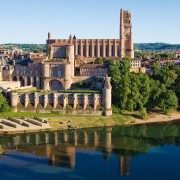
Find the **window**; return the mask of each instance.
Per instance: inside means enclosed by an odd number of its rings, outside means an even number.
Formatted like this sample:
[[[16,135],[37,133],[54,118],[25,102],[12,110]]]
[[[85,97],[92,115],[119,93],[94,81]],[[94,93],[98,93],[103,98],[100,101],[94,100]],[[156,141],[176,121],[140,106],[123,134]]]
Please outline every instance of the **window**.
[[[58,70],[58,77],[61,77],[62,75],[60,70]]]

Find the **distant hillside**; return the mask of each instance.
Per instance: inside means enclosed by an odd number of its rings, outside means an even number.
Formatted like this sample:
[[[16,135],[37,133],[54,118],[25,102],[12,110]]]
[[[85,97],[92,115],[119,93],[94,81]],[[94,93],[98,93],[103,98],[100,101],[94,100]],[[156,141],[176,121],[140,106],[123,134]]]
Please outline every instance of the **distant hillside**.
[[[135,47],[137,50],[148,51],[175,51],[180,50],[180,44],[175,44],[159,43],[137,43],[136,45],[135,43]]]
[[[135,49],[145,51],[175,51],[180,50],[180,44],[175,44],[159,43],[138,43],[136,44],[135,45]],[[25,52],[45,52],[46,50],[46,45],[44,44],[2,44],[0,47],[9,48],[7,49],[12,49],[16,48],[21,49]]]
[[[14,44],[8,43],[10,44],[4,44],[0,45],[0,47],[3,47],[7,49],[12,49],[10,50],[15,49],[22,49],[24,53],[25,52],[28,52],[26,53],[31,52],[45,52],[46,50],[46,45],[44,44]]]

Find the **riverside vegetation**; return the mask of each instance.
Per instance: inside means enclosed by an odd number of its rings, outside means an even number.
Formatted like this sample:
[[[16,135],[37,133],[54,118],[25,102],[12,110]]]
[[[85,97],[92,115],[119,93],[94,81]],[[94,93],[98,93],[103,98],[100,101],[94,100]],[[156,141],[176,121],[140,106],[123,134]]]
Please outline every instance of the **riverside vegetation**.
[[[109,75],[111,79],[113,91],[112,92],[113,98],[114,112],[118,112],[121,110],[136,111],[140,111],[142,118],[146,119],[147,115],[147,111],[157,110],[157,109],[164,113],[167,113],[174,110],[177,110],[180,104],[180,67],[175,66],[171,63],[166,63],[162,68],[157,60],[152,67],[152,73],[149,75],[141,73],[134,73],[130,72],[130,64],[129,60],[125,59],[123,61],[119,61],[111,60],[109,66]]]

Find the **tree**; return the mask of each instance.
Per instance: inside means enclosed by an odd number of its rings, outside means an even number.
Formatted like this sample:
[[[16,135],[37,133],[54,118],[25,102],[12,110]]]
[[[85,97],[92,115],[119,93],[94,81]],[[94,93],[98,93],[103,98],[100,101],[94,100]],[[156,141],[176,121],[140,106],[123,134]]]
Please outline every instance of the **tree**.
[[[147,102],[148,106],[146,107],[151,108],[156,108],[154,107],[158,106],[158,101],[159,103],[161,93],[165,91],[166,91],[166,86],[163,84],[159,82],[161,81],[151,79],[151,87],[152,87],[150,96],[148,100],[148,104]]]
[[[112,92],[113,98],[113,102],[117,105],[123,109],[127,106],[126,105],[128,97],[130,90],[130,62],[125,60],[121,61],[117,61],[113,60],[115,61],[111,61],[109,69],[109,74],[111,77],[113,90]]]
[[[35,48],[33,51],[33,53],[40,53],[42,51],[39,49]]]
[[[169,111],[177,109],[178,105],[178,100],[176,94],[171,90],[167,90],[163,92],[162,92],[159,99],[158,106],[159,107],[161,108],[163,112],[167,113]]]
[[[104,64],[102,57],[99,57],[94,61],[98,64]]]
[[[152,90],[152,81],[147,74],[140,73],[135,76],[138,76],[139,80],[139,102],[142,104],[139,104],[140,108],[144,107],[145,105],[146,107],[149,100]]]
[[[111,76],[113,91],[113,104],[114,102],[116,106],[117,104],[121,109],[125,109],[130,111],[135,110],[139,110],[139,109],[144,107],[147,103],[150,95],[151,89],[151,82],[148,76],[148,75],[141,73],[138,74],[130,72],[130,61],[128,60],[125,60],[121,61],[112,61],[110,65],[109,75]]]
[[[180,67],[176,67],[175,71],[176,69],[177,78],[174,84],[174,85],[173,89],[176,94],[177,97],[179,102],[179,107],[180,105]]]
[[[167,88],[168,87],[169,87],[173,85],[174,82],[175,84],[175,81],[177,78],[178,77],[176,73],[174,65],[171,63],[167,63],[162,67],[161,67],[159,62],[155,62],[152,67],[153,75],[152,73],[152,78],[156,80],[159,80],[160,82],[165,84]]]
[[[10,108],[5,98],[2,94],[1,92],[0,94],[0,112],[9,112],[10,110]]]
[[[126,57],[122,61],[118,61],[112,60],[109,67],[109,75],[111,76],[113,104],[120,109],[129,110],[129,111],[138,110],[140,111],[142,117],[145,118],[147,115],[146,109],[159,108],[164,112],[171,111],[169,110],[177,109],[178,105],[178,99],[180,99],[180,68],[175,68],[173,64],[167,62],[162,68],[159,62],[154,63],[152,67],[153,71],[152,75],[148,76],[147,74],[139,73],[134,73],[130,72],[130,62]]]

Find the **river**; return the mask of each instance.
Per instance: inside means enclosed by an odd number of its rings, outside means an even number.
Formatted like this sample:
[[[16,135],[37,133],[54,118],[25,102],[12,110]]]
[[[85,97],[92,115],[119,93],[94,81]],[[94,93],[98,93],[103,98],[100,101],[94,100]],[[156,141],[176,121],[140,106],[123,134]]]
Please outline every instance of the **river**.
[[[124,127],[102,128],[78,130],[59,131],[49,132],[45,132],[11,135],[0,135],[0,149],[1,153],[0,160],[0,176],[1,180],[7,180],[20,179],[33,180],[40,179],[44,180],[49,179],[63,179],[112,180],[120,179],[131,180],[153,180],[157,179],[170,180],[180,180],[180,124],[166,123],[167,124],[141,125]]]

